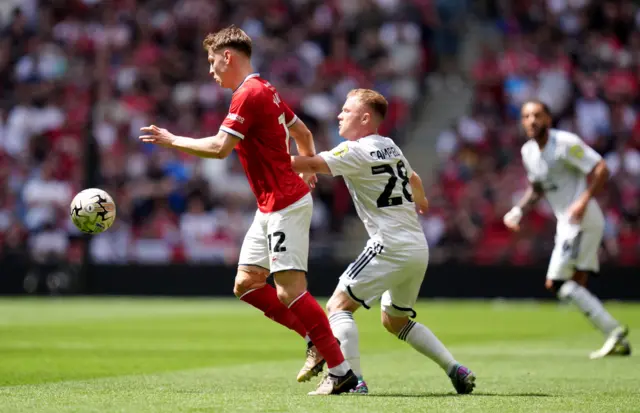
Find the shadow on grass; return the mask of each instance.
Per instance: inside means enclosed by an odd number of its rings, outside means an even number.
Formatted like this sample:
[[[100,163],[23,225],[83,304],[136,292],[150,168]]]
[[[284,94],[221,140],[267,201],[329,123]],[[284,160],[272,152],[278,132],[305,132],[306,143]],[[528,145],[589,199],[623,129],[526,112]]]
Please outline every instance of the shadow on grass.
[[[460,395],[452,393],[383,393],[377,394],[375,393],[366,395],[366,397],[387,397],[410,398],[434,398],[443,397],[441,398],[450,397],[556,397],[555,395],[543,393],[504,393],[482,392],[475,392],[468,395]]]

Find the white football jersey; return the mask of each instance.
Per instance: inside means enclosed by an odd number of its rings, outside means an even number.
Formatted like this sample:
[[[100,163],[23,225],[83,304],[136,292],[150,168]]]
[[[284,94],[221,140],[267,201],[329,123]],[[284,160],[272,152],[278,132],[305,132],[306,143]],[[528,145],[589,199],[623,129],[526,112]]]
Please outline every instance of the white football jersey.
[[[522,159],[530,182],[541,184],[545,195],[558,221],[558,225],[564,225],[570,223],[566,212],[573,202],[578,199],[587,187],[587,176],[602,158],[598,153],[586,144],[576,135],[569,132],[551,129],[549,133],[549,140],[541,152],[536,141],[532,139],[526,142],[521,149]],[[604,218],[601,210],[595,199],[590,199],[581,224],[581,228],[600,227],[604,225]]]
[[[379,242],[386,247],[391,246],[409,249],[426,249],[426,240],[419,222],[413,199],[409,178],[413,172],[408,162],[397,145],[391,139],[377,135],[371,135],[355,141],[345,141],[330,151],[320,153],[328,165],[333,176],[343,176],[353,200],[358,214],[365,226],[370,238]]]

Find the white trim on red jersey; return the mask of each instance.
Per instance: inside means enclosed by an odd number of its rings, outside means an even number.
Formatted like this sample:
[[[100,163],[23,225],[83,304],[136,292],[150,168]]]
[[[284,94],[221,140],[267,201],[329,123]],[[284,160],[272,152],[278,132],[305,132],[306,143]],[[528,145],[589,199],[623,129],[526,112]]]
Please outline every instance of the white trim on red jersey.
[[[255,77],[259,77],[260,75],[260,74],[256,72],[257,73],[252,73],[245,77],[245,78],[242,82],[234,91],[234,93],[238,90],[239,90],[242,85],[248,80]]]
[[[286,124],[286,127],[289,128],[294,124],[295,124],[295,123],[298,119],[297,115],[294,115],[294,116],[290,122]]]
[[[241,133],[234,130],[230,128],[225,126],[221,126],[220,129],[221,130],[225,132],[241,139],[244,139],[245,135]]]

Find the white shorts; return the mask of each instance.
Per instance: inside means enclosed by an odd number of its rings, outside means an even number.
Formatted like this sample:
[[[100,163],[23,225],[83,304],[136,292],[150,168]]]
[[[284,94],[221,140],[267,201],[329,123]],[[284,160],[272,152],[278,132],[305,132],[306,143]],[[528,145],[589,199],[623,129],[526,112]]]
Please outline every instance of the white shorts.
[[[307,195],[288,207],[278,211],[267,213],[257,211],[252,224],[244,238],[239,257],[239,265],[249,265],[262,267],[273,273],[289,270],[297,270],[306,272],[308,268],[309,240],[310,223],[313,210],[313,202],[311,194]]]
[[[409,316],[413,318],[417,315],[414,308],[428,266],[429,252],[428,248],[417,250],[388,249],[377,242],[370,240],[362,253],[346,270],[341,276],[337,288],[346,293],[355,301],[367,309],[376,299],[381,298],[381,307],[383,311],[392,316]]]
[[[557,231],[555,241],[555,246],[552,253],[547,274],[547,279],[561,281],[565,281],[572,278],[576,270],[580,271],[599,272],[598,252],[603,236],[603,229],[598,227],[592,228],[582,228],[576,225],[559,225]]]

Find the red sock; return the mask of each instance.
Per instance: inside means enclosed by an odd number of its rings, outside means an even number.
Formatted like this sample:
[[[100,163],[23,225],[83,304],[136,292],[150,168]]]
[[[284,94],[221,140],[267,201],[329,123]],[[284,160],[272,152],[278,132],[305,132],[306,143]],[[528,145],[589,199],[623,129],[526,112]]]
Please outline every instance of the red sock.
[[[293,312],[278,300],[276,289],[267,283],[264,287],[245,293],[240,299],[249,304],[262,311],[265,316],[286,327],[296,332],[303,338],[307,335],[305,327]]]
[[[343,362],[344,358],[339,345],[332,332],[327,316],[321,307],[310,293],[304,292],[301,296],[297,298],[289,308],[298,318],[304,325],[312,342],[326,361],[329,368],[337,366]]]

